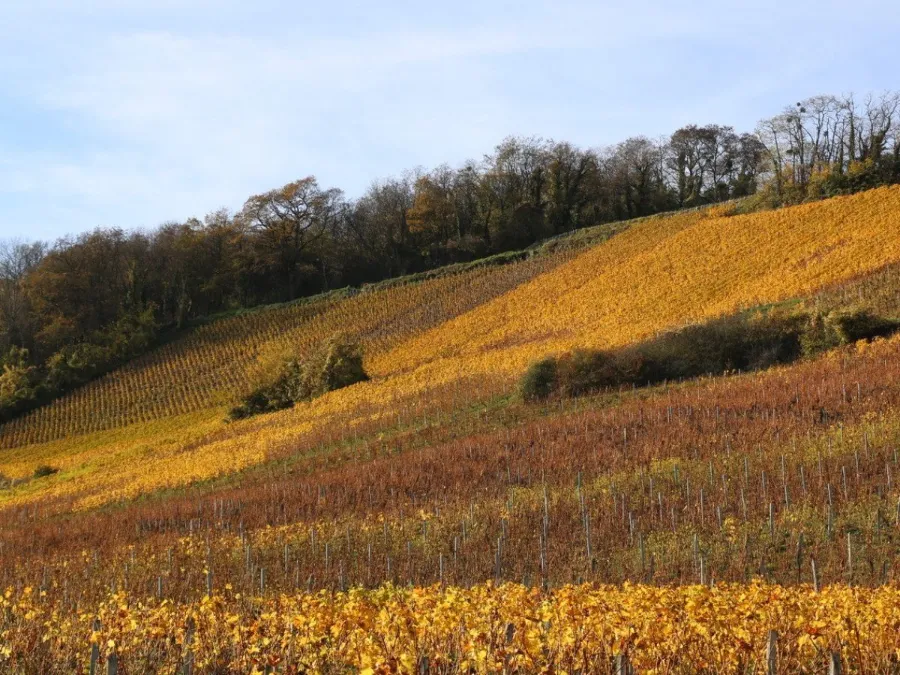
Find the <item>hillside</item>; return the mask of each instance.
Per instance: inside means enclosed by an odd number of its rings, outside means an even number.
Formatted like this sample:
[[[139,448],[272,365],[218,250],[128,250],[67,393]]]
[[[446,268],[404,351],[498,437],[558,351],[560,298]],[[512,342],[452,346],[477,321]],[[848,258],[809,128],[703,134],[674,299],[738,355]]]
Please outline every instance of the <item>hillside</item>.
[[[899,258],[900,246],[896,233],[900,189],[893,187],[791,208],[731,217],[723,207],[654,219],[639,224],[609,242],[483,306],[403,344],[377,361],[411,369],[439,359],[428,377],[440,379],[457,370],[516,373],[537,356],[578,346],[606,347],[627,344],[667,328],[808,293],[838,280],[865,274]]]
[[[182,664],[191,630],[198,670],[270,668],[383,672],[448,672],[508,667],[595,670],[626,652],[638,667],[678,673],[654,624],[715,671],[761,665],[769,628],[780,630],[784,663],[814,671],[835,648],[860,665],[893,659],[899,602],[894,587],[858,590],[897,579],[900,415],[900,337],[859,342],[768,371],[600,393],[584,398],[526,405],[515,392],[516,381],[533,360],[579,347],[619,347],[688,323],[790,300],[826,310],[859,305],[900,318],[900,186],[771,211],[733,216],[727,205],[609,225],[575,245],[552,247],[521,260],[229,316],[208,323],[0,430],[0,470],[8,484],[0,493],[0,583],[10,588],[3,638],[22,653],[45,621],[55,632],[20,663],[49,672],[75,655],[95,613],[103,618],[97,642],[140,664]],[[261,368],[287,347],[308,350],[337,332],[361,341],[370,380],[269,415],[227,424],[227,407]],[[37,477],[41,464],[59,471]]]
[[[227,405],[244,389],[261,362],[287,348],[305,352],[318,340],[339,332],[359,338],[372,359],[406,338],[463,313],[564,261],[566,257],[552,254],[503,266],[488,267],[357,295],[341,294],[247,312],[202,325],[182,338],[155,351],[45,407],[5,426],[0,435],[0,445],[10,447],[175,416]]]
[[[578,346],[608,346],[628,343],[669,327],[810,292],[833,281],[863,274],[898,258],[898,247],[893,230],[898,188],[885,188],[850,197],[760,214],[728,217],[722,207],[644,220],[605,246],[598,246],[550,274],[543,274],[575,255],[571,250],[498,267],[488,267],[352,297],[331,297],[248,313],[211,323],[22,420],[5,425],[0,434],[0,446],[10,447],[176,415],[228,404],[239,392],[259,361],[289,345],[302,351],[323,336],[342,331],[360,339],[366,349],[368,369],[381,380],[428,366],[418,376],[433,383],[451,380],[460,372],[487,374],[517,372],[537,356]],[[621,294],[627,302],[611,300]]]
[[[664,329],[745,306],[773,302],[876,269],[900,258],[900,243],[896,235],[900,188],[892,187],[782,210],[743,216],[728,216],[716,209],[646,219],[583,253],[541,256],[516,264],[482,269],[349,298],[307,303],[247,314],[206,325],[184,338],[3,429],[2,444],[15,450],[4,455],[0,472],[12,479],[26,477],[42,462],[62,469],[39,489],[33,483],[7,491],[0,499],[16,503],[33,500],[45,492],[89,505],[233,471],[294,449],[317,447],[336,434],[390,420],[455,409],[458,399],[481,400],[509,390],[510,382],[536,357],[576,346],[623,344]],[[373,380],[266,419],[226,426],[218,420],[262,356],[290,344],[305,347],[338,330],[358,336],[367,350],[366,364]],[[130,432],[79,436],[132,423]]]

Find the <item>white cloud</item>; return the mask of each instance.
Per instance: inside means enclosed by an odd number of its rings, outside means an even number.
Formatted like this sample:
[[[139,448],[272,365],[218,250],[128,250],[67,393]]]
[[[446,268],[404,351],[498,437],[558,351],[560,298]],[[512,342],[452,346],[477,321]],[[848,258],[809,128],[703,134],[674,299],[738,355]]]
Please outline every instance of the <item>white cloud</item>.
[[[173,208],[189,206],[191,212],[244,197],[250,189],[261,189],[332,164],[335,183],[339,180],[339,164],[354,162],[353,147],[366,141],[402,143],[404,138],[425,142],[441,119],[452,132],[457,103],[466,108],[476,96],[477,107],[498,116],[493,126],[503,126],[502,111],[487,87],[479,85],[477,72],[466,69],[464,76],[440,65],[467,58],[512,51],[518,47],[515,36],[399,36],[358,41],[316,41],[290,47],[242,37],[183,37],[162,32],[116,36],[72,57],[68,71],[46,81],[39,97],[43,105],[71,117],[112,146],[112,151],[82,154],[79,165],[58,162],[46,165],[46,158],[32,158],[66,192],[78,194],[88,202],[144,198],[158,202],[163,190]],[[415,89],[391,101],[384,93],[410,74],[421,74],[424,81],[407,83]],[[468,93],[459,102],[448,88]],[[353,127],[363,138],[344,136]],[[182,193],[190,185],[198,199]],[[442,79],[428,81],[435,74],[430,68],[436,68]],[[200,197],[217,199],[201,206]],[[464,128],[461,133],[481,136]]]
[[[586,144],[615,141],[634,133],[661,134],[686,120],[741,124],[716,114],[747,114],[748,103],[763,101],[785,81],[799,81],[816,66],[817,56],[792,54],[798,25],[820,40],[829,40],[863,20],[854,12],[837,27],[829,23],[838,3],[792,3],[787,9],[770,0],[753,5],[707,0],[682,7],[660,0],[641,3],[461,1],[445,7],[399,2],[369,3],[334,0],[331,4],[153,0],[37,0],[0,9],[0,97],[53,123],[33,138],[0,130],[0,193],[33,203],[10,218],[0,202],[0,222],[23,227],[66,215],[57,228],[81,229],[102,223],[141,226],[203,213],[224,204],[236,208],[245,196],[310,173],[355,195],[371,180],[410,166],[477,157],[509,132],[554,135]],[[735,70],[703,80],[722,61]],[[783,101],[754,113],[753,118],[776,111]],[[868,12],[877,0],[859,0]]]

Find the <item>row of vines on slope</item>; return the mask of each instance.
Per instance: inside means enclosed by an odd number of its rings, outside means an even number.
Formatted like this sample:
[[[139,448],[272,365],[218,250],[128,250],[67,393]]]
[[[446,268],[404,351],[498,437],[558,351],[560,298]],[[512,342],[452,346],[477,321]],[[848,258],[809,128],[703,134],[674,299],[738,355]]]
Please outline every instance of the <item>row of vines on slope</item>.
[[[47,406],[0,428],[0,447],[13,447],[184,414],[230,402],[243,391],[261,363],[289,349],[301,355],[314,347],[317,342],[339,332],[361,343],[367,355],[378,355],[405,338],[435,326],[550,269],[572,255],[565,251],[502,266],[485,268],[344,298],[323,300],[246,313],[200,326],[183,338],[149,354]],[[376,368],[372,375],[386,374]]]
[[[760,672],[775,663],[781,672],[823,672],[834,659],[848,672],[887,673],[896,671],[900,623],[900,590],[886,587],[873,590],[834,586],[815,593],[810,587],[787,588],[756,583],[750,585],[688,586],[675,589],[644,586],[566,586],[547,596],[519,585],[402,589],[389,586],[370,591],[253,597],[225,591],[186,605],[117,593],[75,615],[63,612],[29,588],[0,596],[0,659],[12,672],[86,673],[93,644],[100,660],[114,654],[121,672],[196,672],[291,673],[424,673],[570,672],[609,673],[624,656],[639,673]]]

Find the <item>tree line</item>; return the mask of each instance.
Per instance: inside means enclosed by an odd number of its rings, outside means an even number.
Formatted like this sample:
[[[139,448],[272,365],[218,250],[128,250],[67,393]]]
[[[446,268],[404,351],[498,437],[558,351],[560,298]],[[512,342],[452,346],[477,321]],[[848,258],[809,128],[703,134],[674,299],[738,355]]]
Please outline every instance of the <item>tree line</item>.
[[[588,226],[745,197],[739,209],[769,208],[900,181],[900,146],[897,129],[900,94],[891,92],[859,101],[851,96],[816,96],[792,105],[743,134],[723,125],[684,126],[663,140],[637,136],[608,147],[593,149],[532,137],[508,137],[480,160],[411,171],[375,182],[360,198],[350,199],[340,189],[322,187],[312,175],[247,199],[240,211],[217,210],[204,217],[166,223],[148,232],[104,228],[49,243],[6,242],[0,248],[0,421],[29,409],[147,350],[163,331],[182,328],[193,318],[231,309],[290,300],[345,286],[355,286],[525,247],[541,239]]]

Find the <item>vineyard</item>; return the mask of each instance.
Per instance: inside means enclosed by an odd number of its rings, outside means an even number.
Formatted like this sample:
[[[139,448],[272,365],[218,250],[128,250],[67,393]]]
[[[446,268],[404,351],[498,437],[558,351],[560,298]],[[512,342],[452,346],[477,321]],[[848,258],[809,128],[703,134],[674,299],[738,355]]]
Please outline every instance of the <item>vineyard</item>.
[[[128,672],[356,672],[368,675],[378,672],[608,672],[625,669],[641,672],[818,672],[835,663],[851,669],[865,665],[868,672],[890,672],[896,665],[896,632],[900,617],[900,594],[893,588],[872,589],[784,587],[754,583],[749,585],[689,586],[668,589],[645,586],[567,586],[547,596],[517,584],[481,585],[465,589],[436,586],[406,590],[389,586],[373,591],[358,589],[345,593],[300,593],[289,596],[247,598],[230,592],[209,595],[193,608],[157,600],[135,601],[123,593],[112,594],[98,606],[97,617],[68,617],[46,607],[29,588],[19,596],[3,598],[10,667],[46,673],[79,672],[98,664],[117,672],[119,663],[129,664]],[[48,629],[39,637],[23,628],[43,620]],[[83,643],[82,655],[72,648]]]
[[[626,345],[676,326],[765,305],[833,311],[853,306],[900,319],[900,187],[882,189],[771,212],[731,216],[723,207],[639,220],[590,245],[563,247],[514,262],[241,314],[211,322],[0,430],[0,589],[0,660],[9,672],[277,672],[281,673],[620,672],[899,672],[900,651],[900,335],[863,341],[769,370],[602,391],[582,398],[526,403],[516,393],[516,380],[534,359],[576,348]],[[277,413],[227,424],[227,407],[267,361],[288,347],[307,350],[339,331],[360,341],[371,379]]]
[[[77,391],[70,396],[6,426],[0,434],[0,444],[11,447],[190,413],[228,403],[243,388],[260,364],[287,347],[307,351],[322,336],[341,332],[360,339],[369,354],[378,354],[407,337],[437,325],[549,269],[565,259],[565,254],[544,256],[516,264],[488,268],[349,297],[345,295],[250,312],[199,327],[181,340],[166,346]]]
[[[720,207],[645,221],[547,274],[397,347],[377,361],[416,367],[440,356],[440,363],[427,371],[431,379],[450,378],[458,369],[519,373],[528,362],[541,356],[575,347],[605,347],[630,343],[670,327],[810,293],[836,281],[864,275],[900,259],[900,240],[896,235],[899,188],[893,187],[787,209],[729,217]]]

